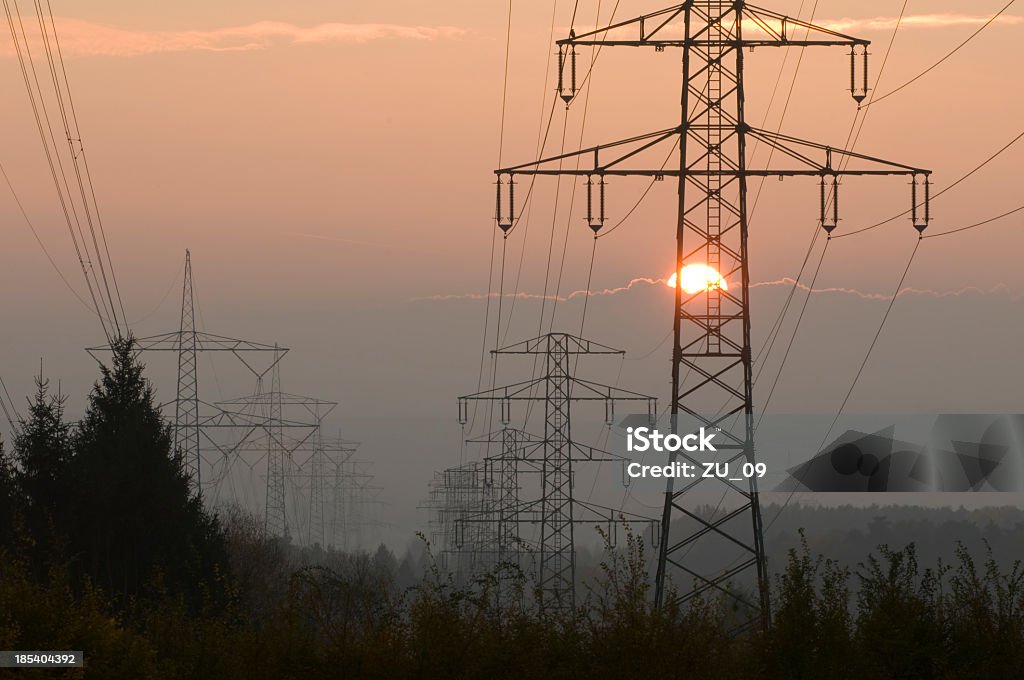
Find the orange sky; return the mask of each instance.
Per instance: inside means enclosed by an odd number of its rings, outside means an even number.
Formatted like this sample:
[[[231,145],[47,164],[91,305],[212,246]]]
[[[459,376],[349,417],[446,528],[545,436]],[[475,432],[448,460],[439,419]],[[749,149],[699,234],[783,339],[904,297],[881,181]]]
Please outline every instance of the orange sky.
[[[334,3],[202,3],[164,4],[107,2],[56,8],[69,57],[70,74],[121,277],[134,283],[130,308],[137,316],[170,281],[185,246],[220,266],[219,286],[206,296],[294,299],[311,296],[355,299],[404,297],[408,293],[479,290],[483,255],[489,243],[490,171],[496,162],[505,16],[501,4],[400,2],[342,9]],[[1020,91],[1000,81],[1016,58],[1022,23],[998,25],[939,70],[872,112],[857,149],[934,168],[938,185],[1005,142],[1021,115]],[[673,120],[678,83],[674,56],[623,50],[603,56],[594,84],[584,143],[594,143],[665,126]],[[541,97],[551,86],[543,81],[551,3],[514,5],[505,155],[508,161],[532,159]],[[9,133],[0,145],[0,157],[50,245],[67,256],[38,147],[12,57],[0,57],[0,75],[9,87],[0,114]],[[839,51],[814,50],[805,59],[783,130],[823,141],[843,142],[854,107],[844,94],[846,61]],[[907,26],[900,34],[881,85],[900,83],[975,28],[992,7],[974,4],[964,17],[961,3],[930,3],[917,9],[911,1]],[[955,196],[936,205],[936,227],[1007,208],[1014,157],[1010,155]],[[819,21],[862,24],[863,35],[876,41],[876,69],[900,2],[820,2]],[[981,260],[980,238],[935,247],[931,272],[949,277],[949,252],[961,253],[962,277],[980,285],[1021,283],[1003,262]],[[762,116],[783,50],[762,50],[749,58],[748,95],[753,119]],[[639,249],[596,273],[610,285],[638,275],[662,274],[668,255]],[[790,272],[792,257],[770,241],[757,254],[754,269],[765,277]],[[25,276],[43,263],[25,228],[10,233],[8,248],[22,254],[14,268]],[[654,211],[618,243],[664,242],[671,234],[653,224],[671,216]],[[777,241],[791,233],[767,190],[760,227]],[[883,233],[862,239],[867,250],[850,245],[851,260],[895,242]],[[857,212],[860,201],[848,200],[847,223],[889,213],[889,204]],[[630,203],[632,186],[611,188],[612,210]],[[570,242],[570,265],[587,255],[585,232]],[[617,11],[621,19],[656,5],[628,0]],[[580,3],[578,24],[593,23],[596,2]],[[923,9],[930,16],[957,9],[961,18],[951,21],[920,21]],[[580,111],[571,111],[567,147],[578,138]],[[556,32],[568,24],[571,2],[559,8]],[[812,189],[785,199],[815,205]],[[0,203],[4,216],[13,216],[9,196]],[[992,227],[991,233],[1010,237],[1009,227]],[[798,2],[776,5],[795,12]],[[870,274],[855,283],[872,286]]]
[[[443,406],[475,386],[483,305],[443,306],[410,298],[485,293],[493,226],[493,170],[498,160],[507,3],[399,1],[387,3],[281,2],[54,2],[75,100],[129,318],[141,335],[172,329],[183,249],[192,248],[205,322],[210,330],[295,346],[290,387],[340,399],[360,415],[416,408],[438,389]],[[1024,106],[1015,65],[1022,62],[1023,11],[992,26],[940,68],[872,110],[856,150],[935,169],[934,182],[940,189],[1018,134]],[[5,236],[0,261],[5,377],[17,392],[27,392],[40,354],[76,395],[83,393],[93,372],[79,348],[99,341],[99,327],[60,284],[22,220],[7,189],[0,184],[0,212]],[[566,149],[672,126],[677,119],[679,54],[622,49],[600,55],[581,136],[581,102],[568,113]],[[42,238],[75,286],[81,280],[55,200],[9,40],[1,39],[0,159]],[[974,233],[927,242],[915,263],[910,285],[941,292],[1002,286],[1007,299],[1024,292],[1019,221],[1011,219]],[[534,159],[539,120],[555,82],[543,75],[551,53],[552,2],[513,3],[503,160],[509,163]],[[768,182],[752,222],[753,280],[770,281],[795,274],[817,215],[814,182]],[[672,266],[673,187],[665,181],[624,228],[598,246],[593,288],[617,288],[637,277],[663,277]],[[1005,3],[911,2],[878,89],[885,92],[932,64]],[[846,136],[856,108],[846,91],[849,65],[841,50],[807,51],[781,131],[839,146]],[[914,243],[912,227],[898,222],[835,247],[819,285],[889,294]],[[1020,204],[1016,180],[1024,147],[1011,151],[933,206],[935,231],[994,215]],[[526,248],[518,291],[541,293],[552,223],[557,263],[565,237],[569,184],[563,184],[560,213],[552,220],[554,184],[538,189],[530,235],[508,242],[508,280]],[[820,1],[815,19],[872,39],[876,74],[902,2]],[[853,182],[844,191],[843,228],[853,228],[903,210],[909,201],[901,179]],[[748,111],[755,124],[777,125],[782,95],[764,118],[784,51],[762,48],[748,57]],[[935,308],[953,324],[976,324],[1004,338],[1021,334],[994,299]],[[576,192],[561,293],[585,288],[591,245]],[[632,204],[643,185],[620,180],[608,188],[612,220]],[[651,318],[627,349],[650,350],[668,327],[667,318]],[[621,0],[616,19],[660,8],[657,2]],[[448,373],[434,375],[423,366],[423,351],[444,352]],[[555,38],[568,30],[573,2],[555,4]],[[789,0],[762,4],[805,18],[812,3]],[[575,25],[593,25],[599,2],[580,1]],[[536,331],[536,309],[524,305],[514,333]],[[952,341],[932,358],[941,364],[961,359],[963,347]],[[557,108],[549,152],[556,150],[566,113]],[[797,55],[791,53],[779,90],[787,91]],[[962,368],[999,375],[997,363]],[[661,355],[653,358],[652,378],[668,366]],[[374,340],[385,336],[389,352],[375,352]],[[601,2],[603,24],[614,2]],[[899,362],[898,347],[880,363]],[[573,325],[581,310],[566,305]]]
[[[484,292],[492,210],[491,171],[497,161],[506,14],[504,3],[412,1],[381,4],[226,2],[55,4],[77,105],[130,318],[144,318],[174,283],[185,247],[194,251],[210,315],[228,314],[235,303],[310,306],[311,325],[321,303],[355,306],[435,294]],[[872,110],[857,149],[934,169],[937,188],[991,153],[1015,133],[1024,105],[1006,66],[1020,60],[1020,18],[1009,15],[935,72]],[[569,112],[566,147],[606,141],[672,124],[678,93],[678,59],[673,55],[621,49],[603,55],[593,81],[585,132],[580,136],[581,105]],[[9,42],[0,40],[0,74],[9,94],[0,104],[0,119],[8,132],[0,142],[0,158],[44,241],[75,285],[82,287],[45,167]],[[4,286],[9,318],[23,340],[47,333],[47,318],[67,318],[79,345],[95,331],[48,266],[5,191],[0,206],[6,229]],[[544,81],[553,3],[514,3],[504,149],[507,163],[534,158],[542,95],[549,97],[554,77]],[[1011,220],[976,236],[930,241],[915,270],[915,284],[940,291],[964,286],[1024,288],[1013,245],[1020,243]],[[911,3],[879,87],[883,91],[916,73],[969,34],[1000,3]],[[617,287],[637,276],[662,276],[671,264],[671,183],[664,184],[599,252],[595,287]],[[815,209],[814,186],[770,182],[754,218],[752,266],[756,281],[794,274]],[[811,50],[804,60],[782,131],[840,145],[855,110],[845,90],[846,59],[837,50]],[[828,284],[884,292],[911,244],[911,234],[898,224],[843,243],[843,252],[824,273]],[[1020,154],[1012,151],[934,206],[935,230],[1014,208],[1013,175]],[[902,2],[819,2],[815,19],[874,39],[875,74]],[[551,183],[538,190],[534,236],[509,242],[511,262],[527,247],[520,290],[542,291],[553,195]],[[902,187],[865,181],[844,190],[844,228],[890,215],[906,203]],[[763,118],[784,50],[764,49],[747,59],[750,118],[776,125],[780,106]],[[566,260],[565,287],[584,288],[590,245],[586,230],[573,219]],[[640,186],[625,181],[608,188],[611,218],[633,202]],[[555,3],[555,38],[567,29],[574,3]],[[657,4],[629,0],[619,3],[618,19],[656,8]],[[576,24],[591,25],[599,4],[580,2]],[[556,245],[562,243],[569,187],[563,186]],[[801,3],[790,0],[772,7],[795,14]],[[781,84],[785,92],[796,57],[792,54]],[[168,319],[158,317],[140,332],[164,327]],[[277,336],[269,319],[253,328]],[[554,124],[556,138],[565,112],[558,110]],[[33,280],[28,296],[18,281]]]

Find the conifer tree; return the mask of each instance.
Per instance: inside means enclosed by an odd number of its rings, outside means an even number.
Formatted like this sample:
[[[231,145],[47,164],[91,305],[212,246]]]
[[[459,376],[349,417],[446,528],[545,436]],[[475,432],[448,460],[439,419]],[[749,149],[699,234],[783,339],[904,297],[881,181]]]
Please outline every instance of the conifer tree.
[[[101,379],[92,390],[87,409],[76,434],[74,463],[75,539],[86,575],[124,605],[131,598],[162,593],[183,596],[190,604],[200,605],[207,593],[218,593],[217,580],[225,562],[223,537],[217,521],[205,512],[201,500],[190,494],[188,481],[180,466],[180,458],[172,449],[171,431],[155,404],[154,392],[133,349],[132,338],[115,341],[111,367],[101,366]]]
[[[16,507],[16,497],[14,471],[13,463],[10,456],[5,452],[3,439],[0,439],[0,551],[11,547],[13,543]]]
[[[40,374],[35,380],[37,393],[29,402],[28,417],[20,422],[14,440],[14,459],[18,466],[13,476],[19,497],[23,503],[25,530],[36,547],[34,562],[37,568],[43,568],[49,559],[57,557],[56,552],[71,511],[69,505],[70,463],[73,453],[72,448],[71,427],[65,420],[65,397],[59,393],[51,395],[48,381]]]

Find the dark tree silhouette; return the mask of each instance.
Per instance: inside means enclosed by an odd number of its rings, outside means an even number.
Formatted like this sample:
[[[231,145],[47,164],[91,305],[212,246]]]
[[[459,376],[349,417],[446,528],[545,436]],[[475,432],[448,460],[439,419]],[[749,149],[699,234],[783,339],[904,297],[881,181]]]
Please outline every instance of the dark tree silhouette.
[[[70,483],[70,463],[73,455],[71,426],[65,421],[64,408],[66,398],[58,392],[55,396],[49,392],[49,382],[40,374],[36,379],[36,394],[29,402],[28,417],[20,422],[14,438],[14,458],[17,464],[14,479],[23,507],[25,530],[33,538],[33,563],[37,570],[44,570],[48,564],[61,558],[61,528],[66,526],[71,510],[68,504]]]
[[[14,522],[16,510],[16,501],[15,470],[10,456],[5,452],[4,443],[0,439],[0,550],[11,547],[14,537]]]
[[[172,450],[171,430],[154,403],[154,392],[133,349],[132,338],[115,341],[111,367],[101,366],[101,379],[93,388],[86,411],[75,437],[72,539],[82,559],[81,567],[89,577],[123,605],[132,597],[162,594],[180,595],[193,606],[201,605],[208,594],[215,594],[225,562],[223,537],[217,521],[205,512],[200,499],[190,495],[188,482],[179,465],[179,458]]]

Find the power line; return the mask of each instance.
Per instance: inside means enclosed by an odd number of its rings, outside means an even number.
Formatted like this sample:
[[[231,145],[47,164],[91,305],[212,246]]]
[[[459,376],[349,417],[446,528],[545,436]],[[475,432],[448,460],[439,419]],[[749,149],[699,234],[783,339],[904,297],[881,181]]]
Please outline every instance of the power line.
[[[50,14],[53,44],[44,17],[44,12],[39,0],[34,0],[41,38],[58,110],[63,125],[83,211],[92,243],[91,249],[85,234],[53,127],[45,96],[32,53],[30,42],[17,0],[4,0],[5,13],[22,76],[46,159],[61,207],[89,292],[89,296],[107,339],[122,335],[122,325],[127,326],[119,291],[115,297],[111,289],[111,281],[117,286],[106,240],[100,221],[94,188],[87,167],[65,67],[60,53],[51,9]],[[63,75],[63,88],[58,68]],[[100,267],[98,275],[94,263]],[[82,156],[82,166],[77,162]],[[77,140],[79,151],[74,147]],[[93,211],[97,216],[94,224]]]
[[[795,88],[806,47],[800,47],[794,71],[776,130],[777,133],[781,132],[791,101]],[[749,219],[752,219],[756,211],[767,177],[761,177],[751,209]],[[815,0],[808,19],[809,23],[814,21],[819,0]],[[764,167],[769,167],[774,156],[776,148],[773,144],[769,150],[769,155]],[[809,27],[805,33],[805,37],[809,37],[811,31]],[[782,75],[781,68],[776,86]],[[803,3],[799,9],[802,10]]]
[[[881,321],[837,412],[818,447],[819,451],[824,447],[835,426],[842,415],[852,395],[875,348],[906,279],[922,240],[920,236],[916,241],[910,257],[891,297]],[[790,492],[785,502],[779,508],[770,522],[766,525],[766,529],[772,526],[791,501],[796,491],[796,486]]]
[[[29,66],[38,88],[38,79],[35,75],[35,68],[27,38],[22,23],[22,36],[19,37],[9,0],[3,0],[10,33],[24,83],[52,179],[57,192],[61,207],[89,293],[93,308],[99,319],[105,336],[109,339],[113,338],[108,328],[109,319],[106,308],[101,308],[94,285],[95,274],[91,270],[91,264],[88,259],[87,253],[83,253],[84,234],[80,245],[73,222],[77,223],[77,215],[67,201],[58,176],[58,167],[61,175],[65,178],[59,155],[51,154],[50,143],[47,138],[46,130],[50,130],[50,141],[53,137],[44,100],[40,97],[38,101],[29,73]],[[15,13],[19,9],[15,0]],[[22,47],[22,39],[24,39],[24,51]],[[54,153],[57,145],[54,141]],[[47,124],[44,129],[44,118]],[[20,11],[18,14],[20,24]]]
[[[492,231],[491,238],[488,279],[488,290],[485,302],[485,312],[484,329],[482,335],[477,390],[482,389],[487,346],[487,338],[490,321],[491,293],[493,289],[494,257],[497,234]],[[508,15],[506,29],[505,62],[503,72],[503,82],[499,133],[498,153],[499,165],[503,152],[508,84],[508,72],[510,53],[512,10],[512,0],[509,0]],[[476,419],[476,403],[474,409],[470,427],[471,431]]]
[[[768,393],[760,415],[754,428],[755,433],[763,419],[769,404],[774,394],[791,351],[795,343],[796,336],[803,319],[823,262],[827,253],[830,240],[826,240],[806,295],[797,318],[793,331],[789,339],[777,372]],[[767,355],[763,366],[767,363]]]
[[[902,90],[918,80],[936,68],[956,53],[989,26],[1011,6],[1016,0],[1011,0],[1008,3],[966,39],[936,62],[920,73],[898,87],[879,97],[875,98],[867,104],[865,104],[863,108],[876,104],[881,101]]]
[[[812,236],[799,272],[794,279],[786,300],[758,356],[753,360],[756,364],[763,354],[763,358],[751,384],[757,384],[768,363],[768,359],[781,332],[783,324],[815,244],[821,232],[816,228]],[[791,333],[785,350],[767,397],[761,408],[761,412],[753,428],[756,432],[764,418],[785,367],[801,325],[830,241],[826,241],[806,296]],[[897,35],[902,23],[909,0],[904,0],[894,29],[886,49],[872,92],[872,96],[883,75]],[[855,114],[843,148],[851,151],[855,148],[866,121],[867,111],[862,117],[860,107]],[[782,124],[793,92],[801,61],[798,61],[777,131],[781,131]],[[712,518],[716,516],[728,494],[727,489],[721,496],[711,515]],[[762,177],[751,213],[756,209],[764,183]],[[850,160],[851,156],[844,156],[840,164],[840,169],[845,170]],[[816,1],[810,16],[812,21],[817,5]],[[833,193],[828,199],[830,205],[836,198]],[[774,151],[774,146],[769,156],[768,164]]]
[[[135,320],[133,324],[140,324],[146,321],[156,314],[170,296],[173,291],[179,288],[179,283],[182,279],[182,275],[184,271],[185,266],[184,261],[176,271],[167,288],[156,305],[151,310],[141,317]]]
[[[942,232],[922,236],[923,239],[935,238],[974,229],[1002,219],[1016,213],[1024,210],[1024,204],[1000,215],[969,225]]]
[[[657,181],[657,178],[652,178],[643,192],[637,200],[628,211],[624,214],[622,218],[611,227],[596,235],[595,238],[603,238],[616,230],[626,222],[645,199]],[[675,155],[679,141],[676,140],[661,166],[662,171]]]
[[[544,111],[547,98],[547,88],[551,63],[551,54],[548,53],[545,65],[540,113],[537,134],[537,153],[542,154],[548,139],[558,98],[557,92],[552,93],[551,107],[548,112],[546,125],[544,119]],[[531,200],[536,178],[531,179],[519,218],[515,218],[512,226],[505,235],[506,239],[517,227],[524,215],[527,221],[524,227],[523,242],[518,263],[513,291],[518,293],[522,274],[533,204]],[[508,332],[511,327],[516,305],[516,296],[513,295],[508,314],[508,321],[505,325],[505,335],[502,339],[502,345],[507,341]],[[549,35],[549,42],[553,39],[557,13],[557,0],[553,4]]]
[[[0,163],[0,173],[3,177],[22,216],[25,223],[29,228],[34,238],[57,275],[71,294],[90,312],[94,311],[72,286],[50,253],[28,215],[2,163]]]
[[[812,281],[785,351],[784,356],[764,404],[761,413],[755,426],[755,432],[763,418],[779,381],[788,356],[791,350],[800,327],[804,314],[828,247],[828,241],[826,241]],[[907,8],[910,0],[904,0],[895,26],[883,56],[882,62],[872,90],[871,101],[884,73]],[[855,114],[844,147],[851,151],[856,147],[867,117],[867,111],[862,116],[860,107]],[[790,295],[785,304],[779,318],[778,329],[781,333],[781,323],[798,286],[802,274],[820,231],[815,230],[799,273],[794,279]],[[755,378],[755,384],[767,363],[767,359],[778,336],[778,331],[768,346],[767,354]],[[846,169],[852,156],[844,156],[840,165],[840,169]],[[811,15],[812,20],[817,6],[816,2]],[[834,194],[828,199],[832,201],[837,200]],[[790,102],[787,96],[786,107]],[[760,195],[760,186],[758,192],[757,199]],[[790,96],[793,89],[791,85]],[[781,120],[779,129],[781,131]],[[756,209],[756,198],[754,207]]]
[[[986,166],[1024,137],[1024,131],[1021,131],[1011,140],[981,163],[959,178],[951,184],[935,194],[931,196],[930,200],[934,200],[954,188]],[[834,235],[833,238],[843,238],[868,231],[892,222],[893,221],[912,212],[912,209],[907,209],[880,222],[845,233]],[[916,207],[920,207],[924,203],[919,203]]]
[[[109,245],[98,203],[78,120],[75,105],[55,23],[50,0],[46,0],[56,55],[67,98],[71,119],[79,146],[79,154],[82,160],[84,173],[100,233],[103,250],[110,273],[122,318],[127,326],[127,319],[109,249]],[[40,22],[40,27],[47,49],[47,53],[52,65],[53,59],[49,47],[42,10],[39,0],[35,0]],[[55,68],[53,68],[55,89],[59,97],[60,91]],[[71,133],[68,129],[68,146],[72,145]],[[83,194],[83,202],[88,209],[88,200]],[[79,167],[75,163],[76,175]],[[77,159],[72,148],[73,157]],[[81,176],[78,182],[81,186]],[[67,128],[67,119],[64,126]]]
[[[0,378],[0,387],[4,393],[0,397],[0,405],[13,433],[17,432],[21,421],[21,417],[16,408],[5,383],[1,375]]]
[[[75,176],[81,199],[81,204],[93,245],[95,261],[99,265],[102,290],[106,295],[105,302],[109,305],[110,319],[113,323],[117,334],[122,334],[107,275],[107,267],[96,236],[96,229],[85,190],[68,118],[68,114],[60,84],[41,7],[38,0],[35,0],[36,15],[48,68],[53,86],[56,101],[63,125],[71,159],[70,160]],[[28,40],[16,0],[15,7],[18,12],[18,19],[36,85],[41,101],[45,101],[28,45]],[[68,181],[58,152],[58,158],[65,189],[81,230]],[[44,111],[51,140],[56,153],[57,143],[45,106]]]
[[[568,248],[570,235],[572,231],[572,219],[577,182],[573,182],[569,201],[569,205],[558,276],[556,282],[554,299],[552,305],[551,320],[549,326],[549,332],[553,331]],[[588,84],[581,118],[579,140],[579,146],[582,147],[586,127],[592,84]],[[595,19],[595,27],[600,25],[601,0],[597,4],[597,15]],[[593,51],[591,58],[591,70],[599,54],[599,49]],[[614,21],[614,17],[618,7],[618,1],[611,12],[610,21]],[[591,270],[589,276],[592,276],[594,259],[592,256],[591,261]],[[576,169],[580,167],[580,157],[576,158]],[[589,283],[587,289],[589,298]]]
[[[547,260],[538,331],[538,335],[542,334],[547,303],[551,262],[554,251],[554,241],[559,201],[561,194],[561,177],[557,177]],[[568,213],[566,219],[566,228],[551,314],[549,332],[553,331],[560,287],[565,265],[565,258],[568,247],[574,203],[576,184],[574,180],[569,198]],[[585,79],[587,93],[581,118],[579,139],[581,146],[585,130],[592,84]],[[560,154],[565,152],[565,141],[569,117],[568,113],[571,102],[575,99],[575,94],[566,104],[566,114],[563,120],[563,128],[560,146]],[[601,0],[598,0],[594,27],[600,26]],[[531,414],[534,402],[530,401],[527,405],[524,421],[524,428]],[[600,53],[600,48],[592,52],[590,69],[592,70]],[[532,375],[536,376],[538,365],[538,356],[534,355]],[[618,0],[610,13],[612,22],[619,4]],[[580,159],[576,159],[576,168],[579,169]],[[535,179],[531,178],[531,190]],[[574,10],[573,24],[575,19],[575,8]],[[569,29],[574,33],[574,28]]]
[[[576,91],[572,96],[567,105],[571,103],[576,98],[576,94],[587,84],[592,74],[597,58],[604,47],[599,45],[595,50],[588,70]],[[613,22],[621,0],[617,0],[613,8],[610,16],[609,23]],[[600,13],[600,0],[598,1],[598,16]]]

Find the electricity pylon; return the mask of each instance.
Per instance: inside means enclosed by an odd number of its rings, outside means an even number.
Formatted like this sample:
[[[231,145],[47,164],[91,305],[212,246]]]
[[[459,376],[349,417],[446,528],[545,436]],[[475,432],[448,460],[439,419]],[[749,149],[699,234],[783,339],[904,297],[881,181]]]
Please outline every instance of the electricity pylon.
[[[255,394],[217,402],[217,406],[227,412],[255,412],[262,416],[262,435],[250,438],[235,448],[236,453],[247,451],[266,454],[267,471],[265,527],[268,535],[290,537],[292,528],[299,529],[299,538],[310,538],[310,533],[304,533],[300,524],[303,518],[313,518],[305,509],[293,507],[294,513],[288,512],[286,486],[288,479],[307,475],[296,475],[296,452],[309,449],[314,460],[323,455],[322,443],[319,439],[323,421],[337,406],[337,402],[281,392],[280,363],[278,359],[270,371],[270,389],[266,391],[262,376],[258,378]],[[322,491],[317,496],[322,507],[323,497]],[[322,531],[322,511],[318,530]],[[286,430],[297,435],[286,434]]]
[[[271,391],[263,396],[267,398],[263,401],[264,413],[268,420],[267,437],[267,451],[268,471],[266,497],[265,527],[268,534],[287,538],[288,530],[285,493],[285,479],[291,453],[284,443],[283,429],[281,425],[283,414],[280,383],[280,363],[276,361],[271,373]]]
[[[431,542],[440,549],[441,563],[446,569],[462,578],[466,577],[479,570],[492,567],[497,553],[497,537],[490,529],[491,521],[465,522],[471,518],[490,518],[493,502],[493,488],[486,482],[484,465],[479,461],[473,461],[435,473],[434,479],[430,484],[429,496],[423,507],[430,512]]]
[[[506,424],[501,430],[466,440],[466,444],[486,446],[489,451],[492,445],[501,445],[498,453],[435,473],[427,500],[422,507],[430,512],[432,542],[440,551],[442,562],[450,571],[461,575],[506,564],[521,566],[523,549],[531,547],[519,530],[517,517],[520,507],[520,481],[522,473],[540,473],[542,456],[536,453],[544,444],[544,439]]]
[[[604,402],[606,419],[611,423],[615,403],[621,401],[640,401],[645,403],[652,418],[656,412],[656,400],[649,396],[575,377],[570,367],[571,356],[586,354],[622,355],[622,351],[565,333],[551,333],[491,352],[498,355],[540,355],[544,357],[544,373],[538,378],[465,396],[459,398],[459,421],[464,423],[468,421],[469,401],[500,401],[503,422],[509,423],[512,401],[536,401],[544,403],[544,434],[539,446],[528,447],[519,437],[506,439],[510,455],[528,460],[526,455],[531,449],[538,452],[542,476],[541,498],[519,502],[517,506],[496,514],[489,512],[478,518],[463,517],[461,523],[499,520],[509,542],[514,542],[508,523],[541,525],[541,534],[538,549],[540,559],[538,577],[539,607],[542,613],[567,613],[575,608],[575,560],[574,527],[580,523],[613,524],[622,513],[577,499],[573,492],[573,463],[618,459],[614,455],[596,448],[582,445],[572,439],[571,422],[572,402],[599,401]],[[638,521],[650,521],[637,517]]]
[[[194,291],[190,251],[186,250],[179,329],[171,332],[134,339],[134,352],[170,352],[177,355],[177,385],[174,407],[173,433],[175,450],[180,456],[183,472],[188,476],[192,493],[199,496],[202,490],[200,472],[203,451],[212,449],[224,459],[230,458],[234,447],[226,447],[211,433],[216,430],[239,429],[250,434],[262,426],[262,421],[252,414],[228,413],[200,398],[197,359],[200,352],[215,352],[233,355],[258,381],[278,363],[287,352],[287,348],[202,332],[196,329]],[[111,352],[110,344],[85,349],[99,362],[101,355]],[[207,487],[218,482],[214,479],[202,481]],[[269,363],[259,358],[271,356]],[[169,408],[170,403],[163,403],[160,408]]]
[[[175,405],[174,438],[175,452],[181,457],[183,470],[190,482],[191,487],[196,494],[201,493],[199,438],[199,400],[197,380],[197,340],[195,324],[190,250],[186,250],[179,337],[177,394]]]
[[[851,93],[858,103],[867,95],[867,42],[737,0],[691,0],[665,9],[559,40],[559,93],[569,106],[577,93],[576,68],[577,48],[622,46],[682,49],[682,80],[679,124],[662,130],[497,170],[497,224],[506,234],[516,222],[514,189],[518,175],[574,175],[586,179],[588,225],[597,233],[605,223],[605,177],[677,178],[675,272],[692,263],[710,266],[732,285],[709,284],[706,289],[687,293],[677,284],[672,313],[673,333],[670,411],[674,430],[684,415],[701,425],[720,429],[724,462],[754,462],[752,374],[749,296],[747,181],[752,177],[807,176],[820,180],[821,225],[828,233],[837,226],[839,178],[849,175],[900,175],[911,177],[911,220],[920,233],[928,224],[929,171],[752,127],[745,120],[743,48],[837,46],[850,48]],[[656,586],[656,603],[661,605],[671,584],[669,570],[693,584],[677,596],[680,603],[717,591],[741,614],[738,628],[769,624],[770,612],[767,570],[756,478],[743,482],[720,479],[706,483],[721,485],[723,517],[700,516],[686,499],[700,480],[675,488],[670,478],[666,488]],[[773,157],[785,159],[786,167],[749,168],[747,162],[747,140],[756,140],[773,149]],[[735,587],[735,582],[754,570],[759,597],[751,598]],[[658,160],[677,146],[677,167],[650,161],[657,154]],[[704,560],[720,558],[715,566],[692,566],[687,560],[692,551]],[[576,169],[565,169],[574,158]]]
[[[539,472],[543,469],[537,464],[537,459],[543,460],[542,456],[534,454],[543,447],[544,439],[506,424],[500,431],[466,441],[471,444],[501,444],[500,454],[484,457],[485,478],[493,491],[494,502],[491,511],[496,528],[496,542],[498,561],[503,562],[515,557],[517,562],[522,540],[517,524],[517,518],[520,502],[520,473],[525,472]],[[523,465],[529,469],[522,470]]]

